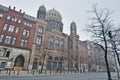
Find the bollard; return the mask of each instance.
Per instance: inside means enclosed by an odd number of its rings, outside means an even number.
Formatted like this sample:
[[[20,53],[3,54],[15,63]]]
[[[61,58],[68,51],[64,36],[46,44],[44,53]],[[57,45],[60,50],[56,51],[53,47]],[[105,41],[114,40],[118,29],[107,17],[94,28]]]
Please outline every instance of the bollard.
[[[18,75],[19,76],[20,71],[18,70],[17,76]]]
[[[6,74],[8,74],[8,70],[7,68]]]
[[[51,73],[51,68],[50,70],[50,75]]]
[[[1,75],[1,71],[0,69],[0,73]]]
[[[65,73],[66,69],[65,71],[64,69],[64,75]]]
[[[29,74],[29,70],[27,70],[27,74]]]
[[[40,71],[39,69],[39,73],[40,75]]]
[[[45,76],[47,72],[47,71],[46,69],[45,72]]]
[[[34,74],[34,69],[32,74],[33,76]]]
[[[11,70],[9,70],[9,75],[8,73],[9,77],[11,73]]]

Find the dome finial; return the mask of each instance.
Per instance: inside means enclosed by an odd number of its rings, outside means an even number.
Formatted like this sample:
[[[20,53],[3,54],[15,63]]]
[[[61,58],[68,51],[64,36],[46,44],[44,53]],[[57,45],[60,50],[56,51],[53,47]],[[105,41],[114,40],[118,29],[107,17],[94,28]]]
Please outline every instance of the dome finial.
[[[75,22],[73,18],[72,23]]]
[[[43,3],[39,8],[40,11],[46,11],[46,9]]]

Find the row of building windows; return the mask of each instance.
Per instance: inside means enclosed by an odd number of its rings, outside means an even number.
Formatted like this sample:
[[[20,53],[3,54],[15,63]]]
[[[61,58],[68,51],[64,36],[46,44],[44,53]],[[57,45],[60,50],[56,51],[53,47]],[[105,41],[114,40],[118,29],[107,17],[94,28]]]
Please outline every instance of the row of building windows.
[[[16,31],[15,28],[15,26],[11,25],[5,24],[3,28],[3,30],[7,30],[7,28],[9,32],[14,32],[14,29],[16,34],[17,32],[18,34],[19,28],[20,27],[16,27]]]
[[[53,35],[52,37],[51,35],[50,39],[50,43],[49,48],[53,50],[53,49],[57,51],[60,51],[58,50],[63,51],[64,51],[64,39],[59,40],[58,36],[55,40]]]
[[[57,36],[55,40],[54,37],[55,36],[50,36],[50,42],[52,42],[53,44],[54,40],[56,44],[58,44],[63,45],[64,43],[64,39],[61,39],[61,42]]]
[[[27,26],[33,27],[31,26],[33,25],[29,22],[24,22],[24,25]]]
[[[15,29],[15,33],[18,33],[19,29],[19,27],[16,27],[12,25],[5,24],[3,28],[3,30],[7,30],[7,28],[9,32],[14,32]],[[28,29],[24,29],[23,32],[23,36],[27,36],[27,38],[30,34],[30,31]]]
[[[4,43],[6,44],[10,44],[10,42],[13,46],[15,44],[16,40],[15,36],[13,39],[11,36],[6,36],[5,39]],[[4,37],[4,35],[0,35],[0,42],[2,42]],[[11,42],[12,39],[12,44]]]
[[[57,52],[58,50],[63,51],[64,49],[64,40],[63,38],[60,42],[59,38],[56,38],[54,42],[54,38],[52,37],[51,36],[50,41],[49,48],[52,49],[56,50]],[[42,41],[42,36],[37,36],[36,40],[36,44],[39,45],[41,45]]]
[[[7,36],[6,35],[4,43],[6,44],[10,44],[15,45],[16,42],[16,38],[15,37]],[[28,41],[23,39],[21,39],[20,46],[23,47],[27,47]],[[3,41],[4,35],[0,35],[0,43],[4,42]],[[11,42],[12,40],[12,44]]]
[[[58,18],[61,19],[61,15],[60,17],[57,13],[50,13],[45,15],[49,16],[53,16]]]
[[[10,20],[11,18],[11,21],[21,23],[21,19],[19,19],[13,16],[8,15],[7,18],[7,20]]]
[[[9,21],[10,19],[15,22],[22,23],[21,19],[19,19],[13,16],[8,15],[7,18]],[[28,26],[32,27],[32,24],[29,22],[24,22],[25,27],[26,26]],[[17,22],[17,20],[18,20],[18,21]]]
[[[19,23],[19,24],[22,23],[22,20],[13,16],[8,15],[7,18],[7,20],[11,20],[11,21]],[[29,26],[32,27],[32,23],[28,22],[25,21],[24,24],[25,26]],[[3,16],[3,13],[0,13],[0,18],[4,17]]]
[[[48,22],[48,27],[50,27],[58,31],[62,31],[62,29],[59,23],[51,22],[49,24]]]

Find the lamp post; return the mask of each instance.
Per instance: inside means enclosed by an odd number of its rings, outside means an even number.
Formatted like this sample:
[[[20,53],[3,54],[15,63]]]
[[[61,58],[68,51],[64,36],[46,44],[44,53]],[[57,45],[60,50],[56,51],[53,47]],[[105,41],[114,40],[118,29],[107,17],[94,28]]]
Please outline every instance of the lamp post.
[[[63,53],[61,53],[61,74],[63,71]]]
[[[42,73],[45,60],[46,54],[45,52],[43,55],[43,59],[41,69],[40,73]],[[47,53],[47,48],[45,48],[45,49]]]

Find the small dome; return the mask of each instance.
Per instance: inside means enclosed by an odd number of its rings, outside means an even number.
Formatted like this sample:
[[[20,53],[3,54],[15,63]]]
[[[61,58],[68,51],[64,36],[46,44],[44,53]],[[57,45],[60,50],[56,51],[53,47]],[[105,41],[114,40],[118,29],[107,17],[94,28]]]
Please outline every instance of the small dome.
[[[46,9],[44,5],[43,5],[39,7],[39,11],[46,11]]]
[[[59,12],[53,8],[53,9],[48,10],[46,16],[46,20],[51,20],[60,21],[61,23],[62,19],[61,14]]]
[[[73,20],[70,26],[72,28],[76,28],[76,24]]]

